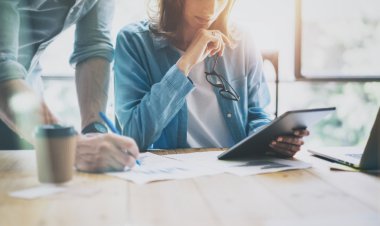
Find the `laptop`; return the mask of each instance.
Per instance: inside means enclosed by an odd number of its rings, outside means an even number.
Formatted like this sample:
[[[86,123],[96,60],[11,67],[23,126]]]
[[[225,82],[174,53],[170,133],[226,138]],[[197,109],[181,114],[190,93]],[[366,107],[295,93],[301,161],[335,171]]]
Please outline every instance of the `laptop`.
[[[364,148],[356,147],[335,147],[312,149],[307,150],[313,154],[317,156],[337,162],[352,167],[359,169],[368,170],[380,170],[380,109],[379,109],[369,137],[367,142]]]

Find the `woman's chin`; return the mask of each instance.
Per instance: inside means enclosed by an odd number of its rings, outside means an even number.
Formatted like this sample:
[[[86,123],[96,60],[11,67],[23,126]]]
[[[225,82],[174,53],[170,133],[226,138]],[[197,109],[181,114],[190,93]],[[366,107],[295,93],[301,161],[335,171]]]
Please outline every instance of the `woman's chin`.
[[[206,30],[210,28],[211,24],[197,24],[193,26],[195,29],[195,30],[206,29]]]

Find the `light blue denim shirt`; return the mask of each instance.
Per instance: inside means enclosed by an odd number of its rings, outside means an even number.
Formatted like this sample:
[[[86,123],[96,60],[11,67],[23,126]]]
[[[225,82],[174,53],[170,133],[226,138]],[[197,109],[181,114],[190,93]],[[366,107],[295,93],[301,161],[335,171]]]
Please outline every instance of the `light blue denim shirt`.
[[[181,54],[169,42],[166,38],[154,35],[149,29],[149,22],[144,21],[129,25],[122,29],[118,35],[115,53],[115,99],[116,114],[124,135],[134,138],[140,149],[155,148],[169,149],[182,148],[187,148],[187,112],[186,96],[195,88],[191,81],[175,66]],[[262,126],[270,122],[270,116],[262,109],[270,102],[270,96],[263,72],[263,65],[260,53],[254,46],[248,36],[242,35],[235,48],[227,48],[223,57],[219,58],[216,71],[223,75],[242,98],[238,102],[225,99],[219,95],[219,88],[214,88],[222,113],[235,142],[239,142]],[[210,71],[213,63],[213,58],[205,58],[206,70]]]
[[[25,78],[31,80],[35,79],[29,77],[38,77],[35,72],[37,72],[40,55],[55,38],[60,33],[71,25],[76,24],[76,29],[74,51],[69,62],[72,64],[82,61],[91,57],[101,57],[105,58],[111,62],[113,58],[113,47],[110,36],[110,28],[113,12],[114,4],[114,0],[0,0],[0,82],[12,79]]]

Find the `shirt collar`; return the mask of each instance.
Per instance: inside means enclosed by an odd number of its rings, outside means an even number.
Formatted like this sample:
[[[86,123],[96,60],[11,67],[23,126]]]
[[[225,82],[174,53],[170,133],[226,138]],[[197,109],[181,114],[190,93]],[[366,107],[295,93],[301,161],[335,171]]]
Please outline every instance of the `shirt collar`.
[[[151,33],[153,44],[155,49],[157,50],[162,49],[166,47],[170,46],[170,42],[168,38],[162,35],[158,35],[153,33]]]

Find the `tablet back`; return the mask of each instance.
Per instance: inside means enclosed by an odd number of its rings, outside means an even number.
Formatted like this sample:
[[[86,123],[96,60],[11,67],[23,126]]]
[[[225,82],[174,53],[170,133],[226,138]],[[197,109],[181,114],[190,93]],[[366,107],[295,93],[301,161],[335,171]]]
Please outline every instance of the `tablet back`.
[[[314,124],[330,113],[335,111],[335,106],[331,108],[323,108],[303,110],[289,111],[285,113],[257,132],[251,135],[218,156],[219,159],[226,159],[245,158],[245,157],[262,155],[266,152],[270,150],[269,144],[277,137],[281,135],[289,135],[293,134],[293,130],[298,129],[303,129],[311,127]]]

